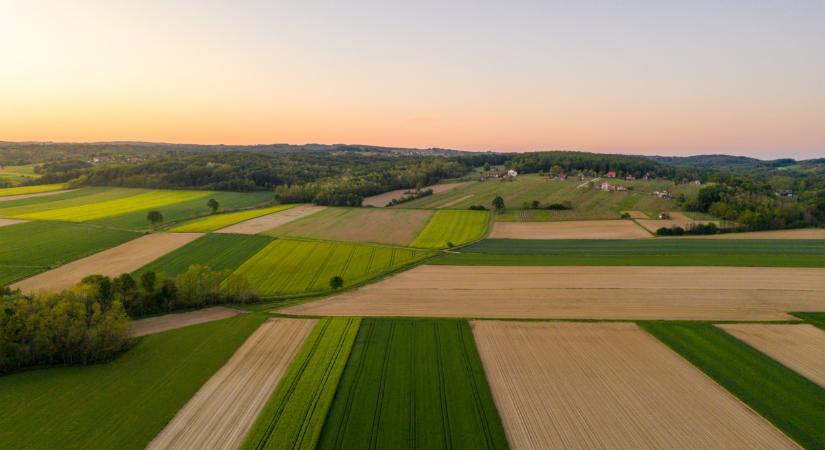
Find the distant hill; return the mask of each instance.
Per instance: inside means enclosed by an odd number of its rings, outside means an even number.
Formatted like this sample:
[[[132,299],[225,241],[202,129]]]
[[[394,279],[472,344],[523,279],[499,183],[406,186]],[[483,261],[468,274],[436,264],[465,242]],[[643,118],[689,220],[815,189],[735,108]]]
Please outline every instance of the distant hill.
[[[797,161],[790,158],[771,160],[762,160],[750,157],[715,154],[717,155],[701,155],[685,157],[669,156],[652,156],[648,158],[660,163],[675,167],[711,170],[741,174],[778,174],[801,175],[825,173],[825,158]]]

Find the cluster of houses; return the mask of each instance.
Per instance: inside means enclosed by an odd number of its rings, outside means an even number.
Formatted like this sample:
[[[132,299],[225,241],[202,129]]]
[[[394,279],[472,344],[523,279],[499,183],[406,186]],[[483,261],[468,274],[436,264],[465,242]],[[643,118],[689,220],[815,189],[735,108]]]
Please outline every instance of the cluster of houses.
[[[489,178],[497,179],[501,181],[512,181],[518,176],[518,172],[513,169],[506,170],[508,171],[493,169],[488,174],[480,176],[480,181],[484,181]]]
[[[604,191],[616,191],[621,192],[628,191],[628,188],[624,186],[618,185],[613,185],[606,181],[601,184],[601,190]]]

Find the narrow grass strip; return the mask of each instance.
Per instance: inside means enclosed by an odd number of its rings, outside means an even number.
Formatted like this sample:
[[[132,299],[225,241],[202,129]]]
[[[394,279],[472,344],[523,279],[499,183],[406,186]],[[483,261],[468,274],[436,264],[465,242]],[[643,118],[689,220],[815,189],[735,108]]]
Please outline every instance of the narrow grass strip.
[[[689,323],[641,322],[639,325],[681,355],[804,447],[814,449],[825,449],[825,389],[812,382],[722,330],[710,324],[701,322]]]
[[[795,312],[791,314],[825,331],[825,312]]]
[[[271,207],[219,214],[196,219],[172,228],[170,232],[209,232],[221,229],[248,220],[262,216],[286,210],[296,206],[291,204],[289,205],[279,205]]]
[[[257,419],[243,445],[243,449],[315,449],[328,411],[332,403],[340,378],[348,359],[360,325],[361,318],[326,318],[319,322]]]

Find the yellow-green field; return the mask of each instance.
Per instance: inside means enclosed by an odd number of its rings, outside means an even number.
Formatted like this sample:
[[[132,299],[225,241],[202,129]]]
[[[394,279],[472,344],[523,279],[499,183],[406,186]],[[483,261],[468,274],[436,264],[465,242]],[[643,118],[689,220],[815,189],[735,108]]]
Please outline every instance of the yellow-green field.
[[[0,182],[5,182],[14,185],[19,184],[25,181],[41,178],[41,175],[34,172],[35,164],[28,164],[30,165],[4,166],[0,167]]]
[[[483,238],[487,233],[489,221],[489,213],[484,211],[439,210],[412,243],[411,247],[437,249],[462,245]]]
[[[10,196],[32,194],[55,191],[65,189],[65,183],[60,183],[58,184],[38,185],[7,188],[0,188],[0,197],[6,196]]]
[[[173,228],[169,231],[176,232],[209,232],[221,229],[231,225],[262,216],[285,210],[296,206],[291,204],[289,205],[279,205],[271,207],[230,213],[218,214],[193,220],[189,222]]]

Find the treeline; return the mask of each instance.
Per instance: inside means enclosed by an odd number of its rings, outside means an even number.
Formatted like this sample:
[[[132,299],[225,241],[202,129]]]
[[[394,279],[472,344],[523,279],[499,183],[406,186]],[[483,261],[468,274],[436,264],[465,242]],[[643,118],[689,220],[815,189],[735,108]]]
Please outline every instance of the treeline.
[[[207,266],[193,265],[185,272],[172,279],[150,271],[144,272],[137,280],[127,273],[114,278],[98,275],[88,276],[71,289],[56,293],[45,293],[26,295],[4,288],[0,292],[0,374],[31,367],[58,365],[89,364],[110,359],[130,346],[129,319],[148,315],[217,304],[250,302],[256,299],[246,279],[239,275],[213,271]]]
[[[565,172],[590,172],[596,175],[602,175],[609,171],[613,171],[622,177],[630,175],[640,178],[646,175],[673,178],[679,175],[685,177],[689,176],[689,171],[680,171],[672,167],[663,165],[645,157],[624,155],[602,154],[582,152],[560,151],[554,152],[527,153],[514,155],[508,165],[521,173],[549,172],[554,166],[560,167]]]

